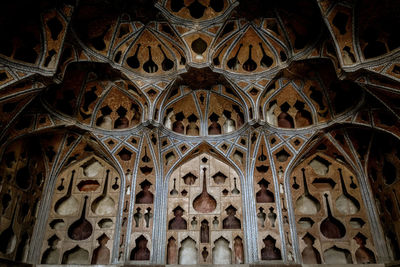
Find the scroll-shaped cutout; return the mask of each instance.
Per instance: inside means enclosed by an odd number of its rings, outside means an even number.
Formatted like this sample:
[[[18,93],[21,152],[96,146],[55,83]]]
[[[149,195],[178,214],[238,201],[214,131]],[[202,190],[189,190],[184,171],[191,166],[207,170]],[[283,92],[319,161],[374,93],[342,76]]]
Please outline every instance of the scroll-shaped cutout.
[[[303,263],[306,264],[321,264],[321,257],[319,251],[313,246],[314,244],[315,239],[311,234],[307,233],[306,234],[302,239],[306,245],[307,246],[303,249],[302,254]]]
[[[221,236],[221,237],[217,239],[214,243],[213,253],[213,264],[231,264],[232,258],[232,252],[230,248],[229,247],[229,241],[225,239],[225,238]]]
[[[296,209],[299,213],[304,214],[308,214],[312,215],[317,214],[317,213],[320,209],[320,203],[315,197],[310,194],[308,188],[305,174],[305,170],[306,169],[302,168],[303,178],[304,193],[296,200]]]
[[[174,214],[175,218],[174,218],[170,220],[168,225],[168,229],[171,230],[187,229],[187,221],[183,218],[182,218],[184,210],[179,206],[178,206],[173,210]]]
[[[223,229],[240,229],[241,227],[241,223],[239,219],[235,216],[236,214],[237,209],[234,206],[230,205],[225,210],[228,216],[223,221]]]
[[[181,246],[179,250],[179,259],[178,264],[197,264],[198,252],[198,250],[196,246],[196,243],[192,238],[188,236],[188,237],[184,239],[181,243]]]
[[[324,254],[324,259],[326,264],[351,264],[353,263],[351,254],[350,253],[347,249],[343,249],[338,247],[336,245],[324,251],[323,256]]]
[[[225,174],[220,171],[219,171],[211,177],[213,178],[213,179],[216,184],[224,184],[226,179],[228,178]]]
[[[8,227],[1,232],[0,237],[1,242],[0,243],[0,252],[7,255],[12,253],[15,249],[17,241],[17,238],[13,229],[14,229],[14,224],[16,211],[18,207],[19,197],[18,197],[14,207],[13,213]]]
[[[207,168],[203,168],[203,175],[204,173],[203,180],[203,184],[202,193],[200,194],[194,199],[193,204],[193,208],[197,211],[201,213],[208,213],[214,211],[217,205],[217,203],[214,197],[210,195],[207,191],[206,172]]]
[[[63,264],[89,264],[89,252],[78,245],[75,246],[75,247],[65,252],[63,256],[62,263]]]
[[[72,195],[73,177],[74,179],[75,170],[72,171],[72,172],[70,181],[66,195],[58,200],[55,205],[55,212],[60,215],[63,216],[70,216],[75,214],[78,212],[79,206],[78,200],[73,196]]]
[[[142,235],[135,240],[136,245],[134,249],[132,251],[130,257],[131,260],[137,260],[146,261],[150,259],[150,251],[147,247],[148,240]]]
[[[356,198],[355,198],[348,193],[347,190],[343,177],[342,172],[343,171],[339,168],[338,170],[340,175],[340,179],[342,188],[342,193],[336,200],[336,207],[338,211],[345,215],[349,215],[356,214],[360,209],[360,205]]]
[[[261,249],[261,259],[264,260],[281,260],[281,251],[275,246],[276,242],[276,241],[272,236],[268,235],[267,237],[263,239],[264,245],[265,245],[263,249]]]
[[[332,178],[327,178],[321,177],[323,178],[315,178],[312,183],[315,187],[324,190],[331,190],[335,187],[336,183]]]
[[[152,184],[146,179],[144,181],[140,183],[141,189],[142,189],[136,196],[136,203],[139,204],[152,204],[154,200],[154,196],[152,192],[149,191],[150,188]]]
[[[91,223],[85,218],[86,208],[88,196],[85,196],[85,198],[82,210],[81,217],[73,223],[70,226],[68,230],[68,237],[74,240],[81,241],[79,240],[84,240],[90,237],[93,231],[93,227]]]
[[[98,181],[96,180],[81,180],[77,185],[79,191],[88,192],[96,191],[97,189],[100,185]]]
[[[190,172],[188,173],[182,177],[183,180],[186,185],[193,185],[198,177],[193,174]]]
[[[97,215],[103,215],[101,216],[108,215],[112,215],[115,211],[115,203],[114,201],[111,197],[107,195],[108,187],[109,174],[110,170],[107,170],[106,175],[105,181],[102,194],[93,201],[91,207],[92,211]]]
[[[263,179],[258,182],[260,189],[256,194],[256,202],[259,203],[273,203],[274,201],[274,194],[270,191],[268,190],[268,186],[270,183],[263,178]]]
[[[331,211],[328,198],[328,194],[325,193],[324,196],[326,201],[327,211],[327,218],[324,219],[320,225],[320,230],[323,235],[328,238],[335,239],[341,238],[345,236],[346,232],[346,230],[344,226],[338,219],[334,218],[331,212]]]
[[[110,251],[106,246],[107,242],[110,240],[108,236],[107,235],[103,233],[102,235],[97,238],[99,245],[93,252],[91,263],[92,264],[109,264],[110,258]]]

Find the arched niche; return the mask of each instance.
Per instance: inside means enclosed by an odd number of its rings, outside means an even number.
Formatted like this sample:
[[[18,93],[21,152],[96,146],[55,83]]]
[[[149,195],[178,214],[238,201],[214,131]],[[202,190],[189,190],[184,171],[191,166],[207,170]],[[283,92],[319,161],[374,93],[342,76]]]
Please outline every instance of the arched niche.
[[[363,99],[363,92],[360,86],[348,80],[344,81],[338,80],[334,67],[331,61],[324,59],[319,59],[314,61],[306,60],[296,62],[291,64],[289,68],[281,71],[281,76],[269,82],[265,89],[260,101],[262,108],[260,112],[264,121],[270,125],[276,127],[290,129],[304,128],[329,122],[347,112],[354,109]]]
[[[68,65],[66,69],[62,84],[49,86],[44,95],[44,100],[56,111],[61,113],[65,116],[76,119],[79,123],[96,128],[104,130],[121,130],[134,128],[140,124],[145,116],[144,114],[147,107],[147,102],[141,91],[120,72],[111,68],[110,65],[103,63],[79,62],[75,62]]]
[[[390,257],[396,260],[400,258],[400,234],[399,230],[400,222],[400,208],[399,195],[400,185],[399,181],[400,175],[399,169],[400,163],[400,158],[399,149],[400,141],[394,136],[381,132],[374,131],[365,141],[371,145],[366,147],[365,155],[366,169],[369,183],[370,183],[376,206],[384,234],[387,247],[389,251]],[[355,138],[359,138],[358,135],[354,135]]]
[[[309,264],[316,263],[335,263],[340,264],[344,262],[372,263],[376,261],[376,254],[366,209],[362,196],[359,179],[337,147],[326,138],[322,138],[318,141],[313,143],[311,148],[292,169],[288,177],[292,198],[296,228],[296,232],[299,242],[299,247],[303,263]],[[355,252],[364,248],[371,252],[369,259],[358,260]],[[341,257],[334,257],[337,253]]]
[[[43,187],[46,181],[47,176],[45,155],[41,143],[39,136],[30,135],[16,140],[6,146],[1,157],[0,166],[0,230],[1,243],[0,248],[0,257],[19,262],[26,262],[35,225],[42,196]]]
[[[60,264],[78,262],[82,264],[109,264],[116,226],[121,182],[117,171],[109,162],[93,153],[63,169],[57,177],[46,227],[40,262],[46,264]]]
[[[215,135],[228,134],[241,128],[246,122],[245,109],[243,103],[233,91],[223,85],[216,85],[210,90],[201,90],[191,91],[189,87],[181,86],[170,93],[168,102],[163,109],[164,110],[162,122],[166,128],[180,134],[193,136],[208,135]],[[206,125],[206,129],[202,129],[203,125]]]
[[[196,263],[228,262],[225,253],[213,255],[214,251],[225,252],[228,248],[231,252],[229,263],[244,263],[243,230],[242,191],[239,176],[235,169],[205,150],[181,163],[171,174],[168,185],[167,224],[167,236],[168,244],[166,250],[167,263],[179,263],[182,251],[196,251]],[[221,260],[214,257],[223,257]],[[223,239],[224,242],[217,242]]]

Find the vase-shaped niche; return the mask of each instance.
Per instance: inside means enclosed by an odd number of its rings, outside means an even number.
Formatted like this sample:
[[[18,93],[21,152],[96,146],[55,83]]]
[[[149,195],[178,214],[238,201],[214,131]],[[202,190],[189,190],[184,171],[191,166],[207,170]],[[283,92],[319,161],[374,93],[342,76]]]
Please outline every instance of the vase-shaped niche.
[[[235,216],[236,214],[237,209],[233,206],[231,205],[225,209],[228,216],[223,221],[223,229],[240,229],[241,227],[241,223],[239,219]]]
[[[99,245],[93,252],[91,264],[109,264],[110,258],[110,251],[106,246],[107,242],[109,241],[109,237],[107,235],[103,233],[100,237],[97,238]]]
[[[315,238],[310,234],[308,233],[302,238],[306,246],[302,252],[302,255],[303,263],[308,264],[321,264],[321,257],[319,251],[313,246],[315,241]]]
[[[150,192],[150,188],[152,184],[147,179],[140,183],[140,185],[142,190],[136,195],[136,204],[152,204],[154,199],[154,196],[152,192]]]
[[[173,211],[175,217],[172,219],[170,221],[168,225],[168,229],[173,230],[178,230],[187,229],[187,221],[182,217],[183,215],[184,210],[179,206],[177,206]]]
[[[263,239],[264,246],[265,247],[261,249],[261,259],[264,260],[281,260],[281,255],[280,248],[279,250],[276,246],[276,240],[272,237],[269,234],[267,237]]]
[[[131,260],[136,260],[145,261],[150,259],[150,251],[147,247],[148,240],[142,235],[135,240],[136,247],[132,250],[130,257]]]

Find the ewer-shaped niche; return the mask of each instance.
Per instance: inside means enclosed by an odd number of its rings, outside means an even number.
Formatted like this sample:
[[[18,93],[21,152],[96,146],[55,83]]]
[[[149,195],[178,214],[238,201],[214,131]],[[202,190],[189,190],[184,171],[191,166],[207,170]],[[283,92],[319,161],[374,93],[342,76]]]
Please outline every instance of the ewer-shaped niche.
[[[180,165],[172,174],[169,182],[168,197],[168,208],[167,237],[168,243],[166,256],[168,263],[190,264],[199,263],[237,263],[244,262],[243,243],[242,217],[241,186],[238,174],[234,169],[219,159],[215,158],[204,152],[197,152],[198,154],[188,161]]]

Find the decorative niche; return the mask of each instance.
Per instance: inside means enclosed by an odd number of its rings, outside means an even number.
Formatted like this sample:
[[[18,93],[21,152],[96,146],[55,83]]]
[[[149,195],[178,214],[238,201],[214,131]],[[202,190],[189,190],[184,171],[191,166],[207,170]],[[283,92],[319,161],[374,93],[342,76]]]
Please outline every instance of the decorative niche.
[[[110,164],[99,157],[92,155],[70,166],[61,172],[57,179],[45,235],[40,262],[44,264],[109,264],[112,251],[112,246],[120,192],[120,182],[118,173]]]
[[[316,263],[335,264],[370,263],[376,263],[376,255],[365,208],[356,176],[343,161],[336,160],[321,152],[317,152],[303,160],[293,171],[290,176],[291,181],[292,199],[294,205],[297,233],[300,238],[300,248],[303,263],[310,264]],[[364,256],[360,258],[360,252]]]
[[[180,165],[172,174],[169,181],[167,223],[167,264],[223,264],[244,263],[244,253],[241,188],[238,174],[232,167],[206,153],[204,153]],[[198,179],[191,179],[191,183],[186,183],[188,174]]]

